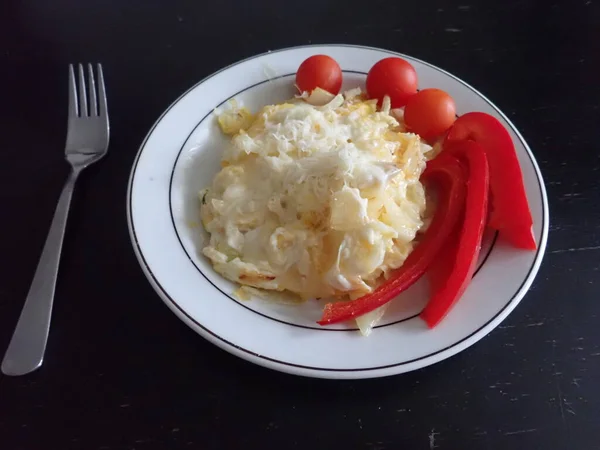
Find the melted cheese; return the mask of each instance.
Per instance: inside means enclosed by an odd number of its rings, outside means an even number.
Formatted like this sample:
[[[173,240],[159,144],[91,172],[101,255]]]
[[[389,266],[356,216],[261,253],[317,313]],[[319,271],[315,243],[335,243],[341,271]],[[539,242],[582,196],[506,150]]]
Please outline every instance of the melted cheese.
[[[223,152],[223,168],[215,177],[211,186],[203,194],[202,221],[211,239],[203,251],[219,273],[231,280],[245,285],[272,290],[288,290],[306,297],[360,296],[371,291],[382,276],[401,265],[412,249],[412,242],[423,223],[422,218],[425,208],[425,196],[419,178],[425,165],[425,154],[430,148],[420,143],[419,136],[400,132],[398,122],[390,115],[389,104],[377,112],[375,101],[366,101],[355,91],[335,97],[325,106],[313,106],[299,98],[283,104],[266,106],[254,117],[235,108],[219,116],[219,122],[232,137],[231,143]]]

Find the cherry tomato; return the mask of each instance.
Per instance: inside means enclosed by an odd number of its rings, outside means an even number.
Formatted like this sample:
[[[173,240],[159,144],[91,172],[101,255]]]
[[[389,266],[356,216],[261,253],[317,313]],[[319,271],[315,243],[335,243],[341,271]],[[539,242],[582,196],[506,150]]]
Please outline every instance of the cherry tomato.
[[[403,59],[396,57],[390,57],[377,62],[371,69],[367,75],[366,86],[368,96],[373,99],[376,98],[381,102],[386,94],[390,97],[392,109],[404,106],[409,98],[417,92],[418,81],[416,72],[412,65]]]
[[[427,139],[433,138],[439,136],[451,127],[455,120],[456,114],[456,108],[455,103],[451,96],[439,89],[425,89],[420,91],[409,99],[406,105],[404,113],[404,120],[407,127],[412,131]]]
[[[307,92],[311,93],[314,89],[318,87],[334,95],[338,94],[341,88],[342,82],[342,72],[338,63],[331,57],[324,55],[314,55],[305,60],[300,66],[296,75],[296,84],[301,92]]]

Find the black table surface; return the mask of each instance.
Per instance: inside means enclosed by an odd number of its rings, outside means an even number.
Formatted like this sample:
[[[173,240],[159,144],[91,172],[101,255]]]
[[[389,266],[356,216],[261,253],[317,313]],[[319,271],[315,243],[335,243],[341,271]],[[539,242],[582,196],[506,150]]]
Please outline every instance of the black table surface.
[[[12,449],[339,448],[384,449],[600,449],[600,332],[597,324],[600,313],[600,157],[597,128],[600,124],[600,3],[596,0],[510,0],[495,2],[480,0],[358,1],[309,0],[301,2],[223,0],[217,1],[99,0],[7,1],[0,8],[0,253],[2,260],[0,291],[0,349],[7,346],[29,286],[68,167],[62,159],[66,129],[66,65],[71,62],[101,61],[104,65],[109,101],[112,137],[109,157],[84,173],[76,189],[65,242],[45,365],[35,373],[21,377],[0,376],[0,449]],[[286,375],[255,366],[212,346],[179,321],[162,303],[145,278],[133,254],[126,225],[125,192],[132,161],[148,129],[170,103],[197,81],[232,62],[272,49],[311,43],[353,43],[392,49],[426,60],[466,80],[494,101],[518,127],[533,150],[544,175],[550,203],[550,236],[546,255],[533,287],[516,310],[485,339],[451,359],[409,374],[363,381],[326,381]]]

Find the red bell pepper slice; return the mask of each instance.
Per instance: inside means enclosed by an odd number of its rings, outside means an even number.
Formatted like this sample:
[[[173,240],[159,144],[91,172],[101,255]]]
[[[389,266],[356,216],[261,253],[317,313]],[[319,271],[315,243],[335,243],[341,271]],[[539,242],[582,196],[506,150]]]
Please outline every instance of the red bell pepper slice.
[[[334,324],[355,318],[374,310],[390,301],[417,281],[426,271],[454,229],[462,214],[465,200],[466,182],[466,172],[457,159],[451,156],[440,155],[439,157],[429,162],[421,178],[424,181],[432,181],[439,185],[439,202],[432,221],[425,233],[422,240],[409,255],[402,266],[395,270],[389,279],[371,293],[352,301],[329,303],[325,306],[322,317],[318,323],[322,325]]]
[[[420,316],[431,328],[438,324],[462,295],[472,278],[477,262],[481,247],[482,238],[486,223],[488,202],[489,182],[489,171],[486,153],[479,144],[472,141],[447,142],[441,154],[447,153],[455,156],[468,165],[469,172],[464,214],[464,222],[458,224],[459,239],[455,248],[454,267],[443,285],[438,286]],[[449,255],[439,255],[443,258],[449,258]]]
[[[524,187],[522,175],[512,139],[507,131],[499,121],[491,115],[480,112],[472,112],[463,115],[457,119],[446,137],[446,142],[466,140],[474,141],[481,145],[487,156],[489,163],[491,198],[491,212],[489,226],[497,231],[513,245],[520,248],[531,250],[536,250],[536,244],[532,229],[533,222]]]
[[[442,248],[438,256],[432,263],[427,272],[427,276],[429,283],[431,296],[443,287],[448,279],[454,268],[458,249],[458,244],[460,236],[460,226],[457,226],[454,232],[451,234],[446,243]],[[459,221],[459,225],[462,225],[462,221]]]

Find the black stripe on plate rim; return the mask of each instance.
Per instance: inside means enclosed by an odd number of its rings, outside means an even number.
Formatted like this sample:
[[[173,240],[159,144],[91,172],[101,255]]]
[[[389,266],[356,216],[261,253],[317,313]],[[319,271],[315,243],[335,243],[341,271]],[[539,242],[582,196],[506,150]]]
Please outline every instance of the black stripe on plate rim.
[[[187,257],[204,279],[223,295],[240,306],[258,315],[270,320],[287,325],[305,329],[328,332],[355,332],[360,330],[356,327],[350,328],[332,328],[320,326],[311,326],[298,324],[273,317],[258,311],[237,300],[214,283],[198,266],[185,247],[176,226],[173,211],[171,197],[174,175],[181,156],[191,137],[200,125],[209,117],[214,113],[212,109],[200,120],[188,135],[184,141],[176,157],[171,174],[169,184],[169,210],[174,231],[180,245]],[[295,72],[271,78],[251,85],[235,93],[219,103],[215,108],[219,108],[231,99],[241,94],[258,86],[283,78],[295,76]],[[495,232],[490,246],[480,265],[479,265],[474,273],[473,278],[477,275],[489,257],[496,243],[498,232]],[[421,312],[420,312],[395,321],[375,326],[375,329],[381,328],[401,323],[418,318]],[[366,72],[345,70],[342,72],[357,74],[367,76]]]

